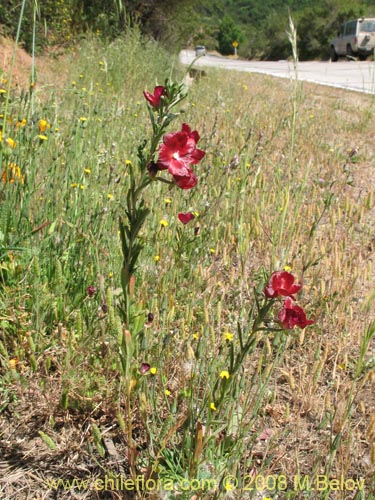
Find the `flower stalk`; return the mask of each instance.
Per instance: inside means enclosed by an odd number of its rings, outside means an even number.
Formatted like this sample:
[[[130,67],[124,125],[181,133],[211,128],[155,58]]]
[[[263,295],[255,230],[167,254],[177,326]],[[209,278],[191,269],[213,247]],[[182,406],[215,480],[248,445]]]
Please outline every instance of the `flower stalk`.
[[[300,292],[303,284],[295,283],[295,278],[292,274],[285,271],[278,271],[273,273],[263,291],[263,297],[261,301],[254,290],[255,301],[249,313],[246,328],[242,328],[238,322],[237,331],[239,345],[237,350],[233,342],[228,342],[229,354],[229,364],[228,377],[224,379],[218,378],[214,386],[212,393],[216,410],[222,405],[229,392],[237,390],[237,375],[242,369],[246,357],[253,352],[259,342],[261,333],[275,333],[273,345],[277,353],[274,362],[270,368],[272,373],[275,362],[282,353],[288,337],[285,332],[293,330],[296,326],[303,329],[315,322],[306,318],[306,313],[301,307],[294,303],[296,293]],[[280,297],[285,298],[282,309],[278,314],[276,322],[272,319],[271,325],[267,326],[270,313]],[[265,388],[271,374],[269,373],[266,378]]]
[[[129,165],[130,186],[126,197],[126,205],[125,214],[119,218],[119,226],[122,252],[121,283],[123,294],[123,300],[120,309],[123,320],[128,327],[131,319],[130,308],[133,290],[131,286],[139,257],[144,245],[139,237],[141,230],[150,211],[146,205],[142,195],[144,190],[154,181],[166,183],[172,188],[175,184],[182,189],[192,189],[197,183],[197,178],[191,168],[204,156],[205,152],[195,148],[199,138],[198,132],[192,131],[187,124],[183,124],[180,132],[166,133],[168,127],[173,120],[179,116],[179,112],[172,112],[173,108],[186,98],[187,94],[186,87],[182,84],[167,80],[164,86],[156,86],[153,93],[144,91],[144,96],[146,100],[152,128],[152,134],[147,152],[145,152],[147,141],[143,141],[138,149],[138,158],[137,169]],[[172,176],[172,181],[157,174],[166,169]]]

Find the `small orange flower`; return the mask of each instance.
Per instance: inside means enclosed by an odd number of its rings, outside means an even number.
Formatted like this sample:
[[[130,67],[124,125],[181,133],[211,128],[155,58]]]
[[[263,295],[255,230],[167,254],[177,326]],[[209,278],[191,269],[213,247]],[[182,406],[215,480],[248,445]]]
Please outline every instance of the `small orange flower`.
[[[40,119],[39,122],[39,131],[42,133],[46,132],[47,128],[51,127],[50,126],[46,119]]]

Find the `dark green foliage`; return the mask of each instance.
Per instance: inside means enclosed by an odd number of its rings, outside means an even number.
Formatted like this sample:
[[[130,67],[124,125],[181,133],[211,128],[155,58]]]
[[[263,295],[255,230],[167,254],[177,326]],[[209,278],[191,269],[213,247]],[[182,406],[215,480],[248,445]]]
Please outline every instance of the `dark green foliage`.
[[[35,32],[35,46],[37,50],[49,44],[54,45],[64,45],[72,38],[72,22],[74,15],[75,0],[44,0],[40,2],[33,0],[26,0],[24,10],[20,33],[21,41],[27,51],[32,51],[32,46],[33,32]],[[0,25],[4,34],[8,36],[15,37],[22,7],[22,1],[12,0],[5,0],[0,3]]]
[[[125,9],[121,0],[40,0],[26,0],[21,29],[21,42],[28,51],[32,50],[33,31],[35,31],[35,41],[37,49],[48,45],[55,45],[66,46],[72,43],[75,37],[89,30],[110,38],[114,38],[120,34],[125,25]],[[0,4],[0,26],[5,35],[15,37],[21,9],[22,1],[14,0],[3,0]]]
[[[245,34],[243,42],[239,47],[239,54],[244,57],[266,59],[283,59],[291,57],[291,47],[286,33],[288,29],[288,16],[292,17],[297,29],[298,51],[301,60],[328,57],[329,40],[334,37],[341,24],[346,20],[364,15],[370,16],[375,14],[374,3],[368,0],[208,0],[203,2],[200,11],[205,18],[210,18],[210,26],[216,18],[216,25],[220,26],[220,20],[229,16],[233,22]],[[226,49],[222,50],[218,34],[219,50],[223,53],[229,53]]]

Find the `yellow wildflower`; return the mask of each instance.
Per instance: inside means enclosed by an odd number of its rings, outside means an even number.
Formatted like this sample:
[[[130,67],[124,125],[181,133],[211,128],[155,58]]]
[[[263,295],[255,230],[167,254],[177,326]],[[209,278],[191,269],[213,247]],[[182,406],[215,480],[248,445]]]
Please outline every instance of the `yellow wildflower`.
[[[225,332],[224,335],[224,340],[226,340],[230,342],[234,341],[233,340],[234,335],[233,334],[229,332]]]
[[[168,222],[164,219],[163,218],[160,222],[160,224],[162,227],[166,227],[168,226]]]
[[[210,409],[213,411],[217,411],[217,409],[213,401],[212,403],[211,401],[210,405]]]
[[[15,369],[17,365],[19,362],[18,358],[16,357],[12,358],[8,361],[9,365],[11,369]]]
[[[224,378],[228,380],[230,376],[229,372],[226,370],[224,370],[220,372],[220,376],[223,380]]]
[[[150,373],[153,375],[155,375],[157,372],[157,368],[155,367],[151,367],[150,369]]]
[[[16,143],[13,139],[9,137],[9,138],[6,139],[7,144],[12,148],[15,148],[16,144]]]
[[[230,478],[228,482],[227,480],[224,484],[224,487],[226,491],[230,491],[234,490],[235,487],[233,481],[235,481],[235,478]],[[267,500],[268,499],[263,497],[263,500]]]

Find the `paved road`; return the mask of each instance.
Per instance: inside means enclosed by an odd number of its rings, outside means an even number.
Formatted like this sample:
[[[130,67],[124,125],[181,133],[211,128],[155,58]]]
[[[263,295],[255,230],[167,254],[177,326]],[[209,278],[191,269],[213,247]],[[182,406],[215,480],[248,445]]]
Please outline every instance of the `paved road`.
[[[348,89],[360,92],[375,93],[375,61],[368,61],[340,60],[337,62],[298,62],[298,79],[325,85]],[[292,62],[284,61],[251,61],[230,59],[210,54],[201,57],[194,63],[194,67],[216,67],[248,72],[262,73],[284,78],[294,78],[295,73]],[[184,64],[189,65],[194,59],[195,55],[193,51],[183,50],[180,54],[180,61]]]

